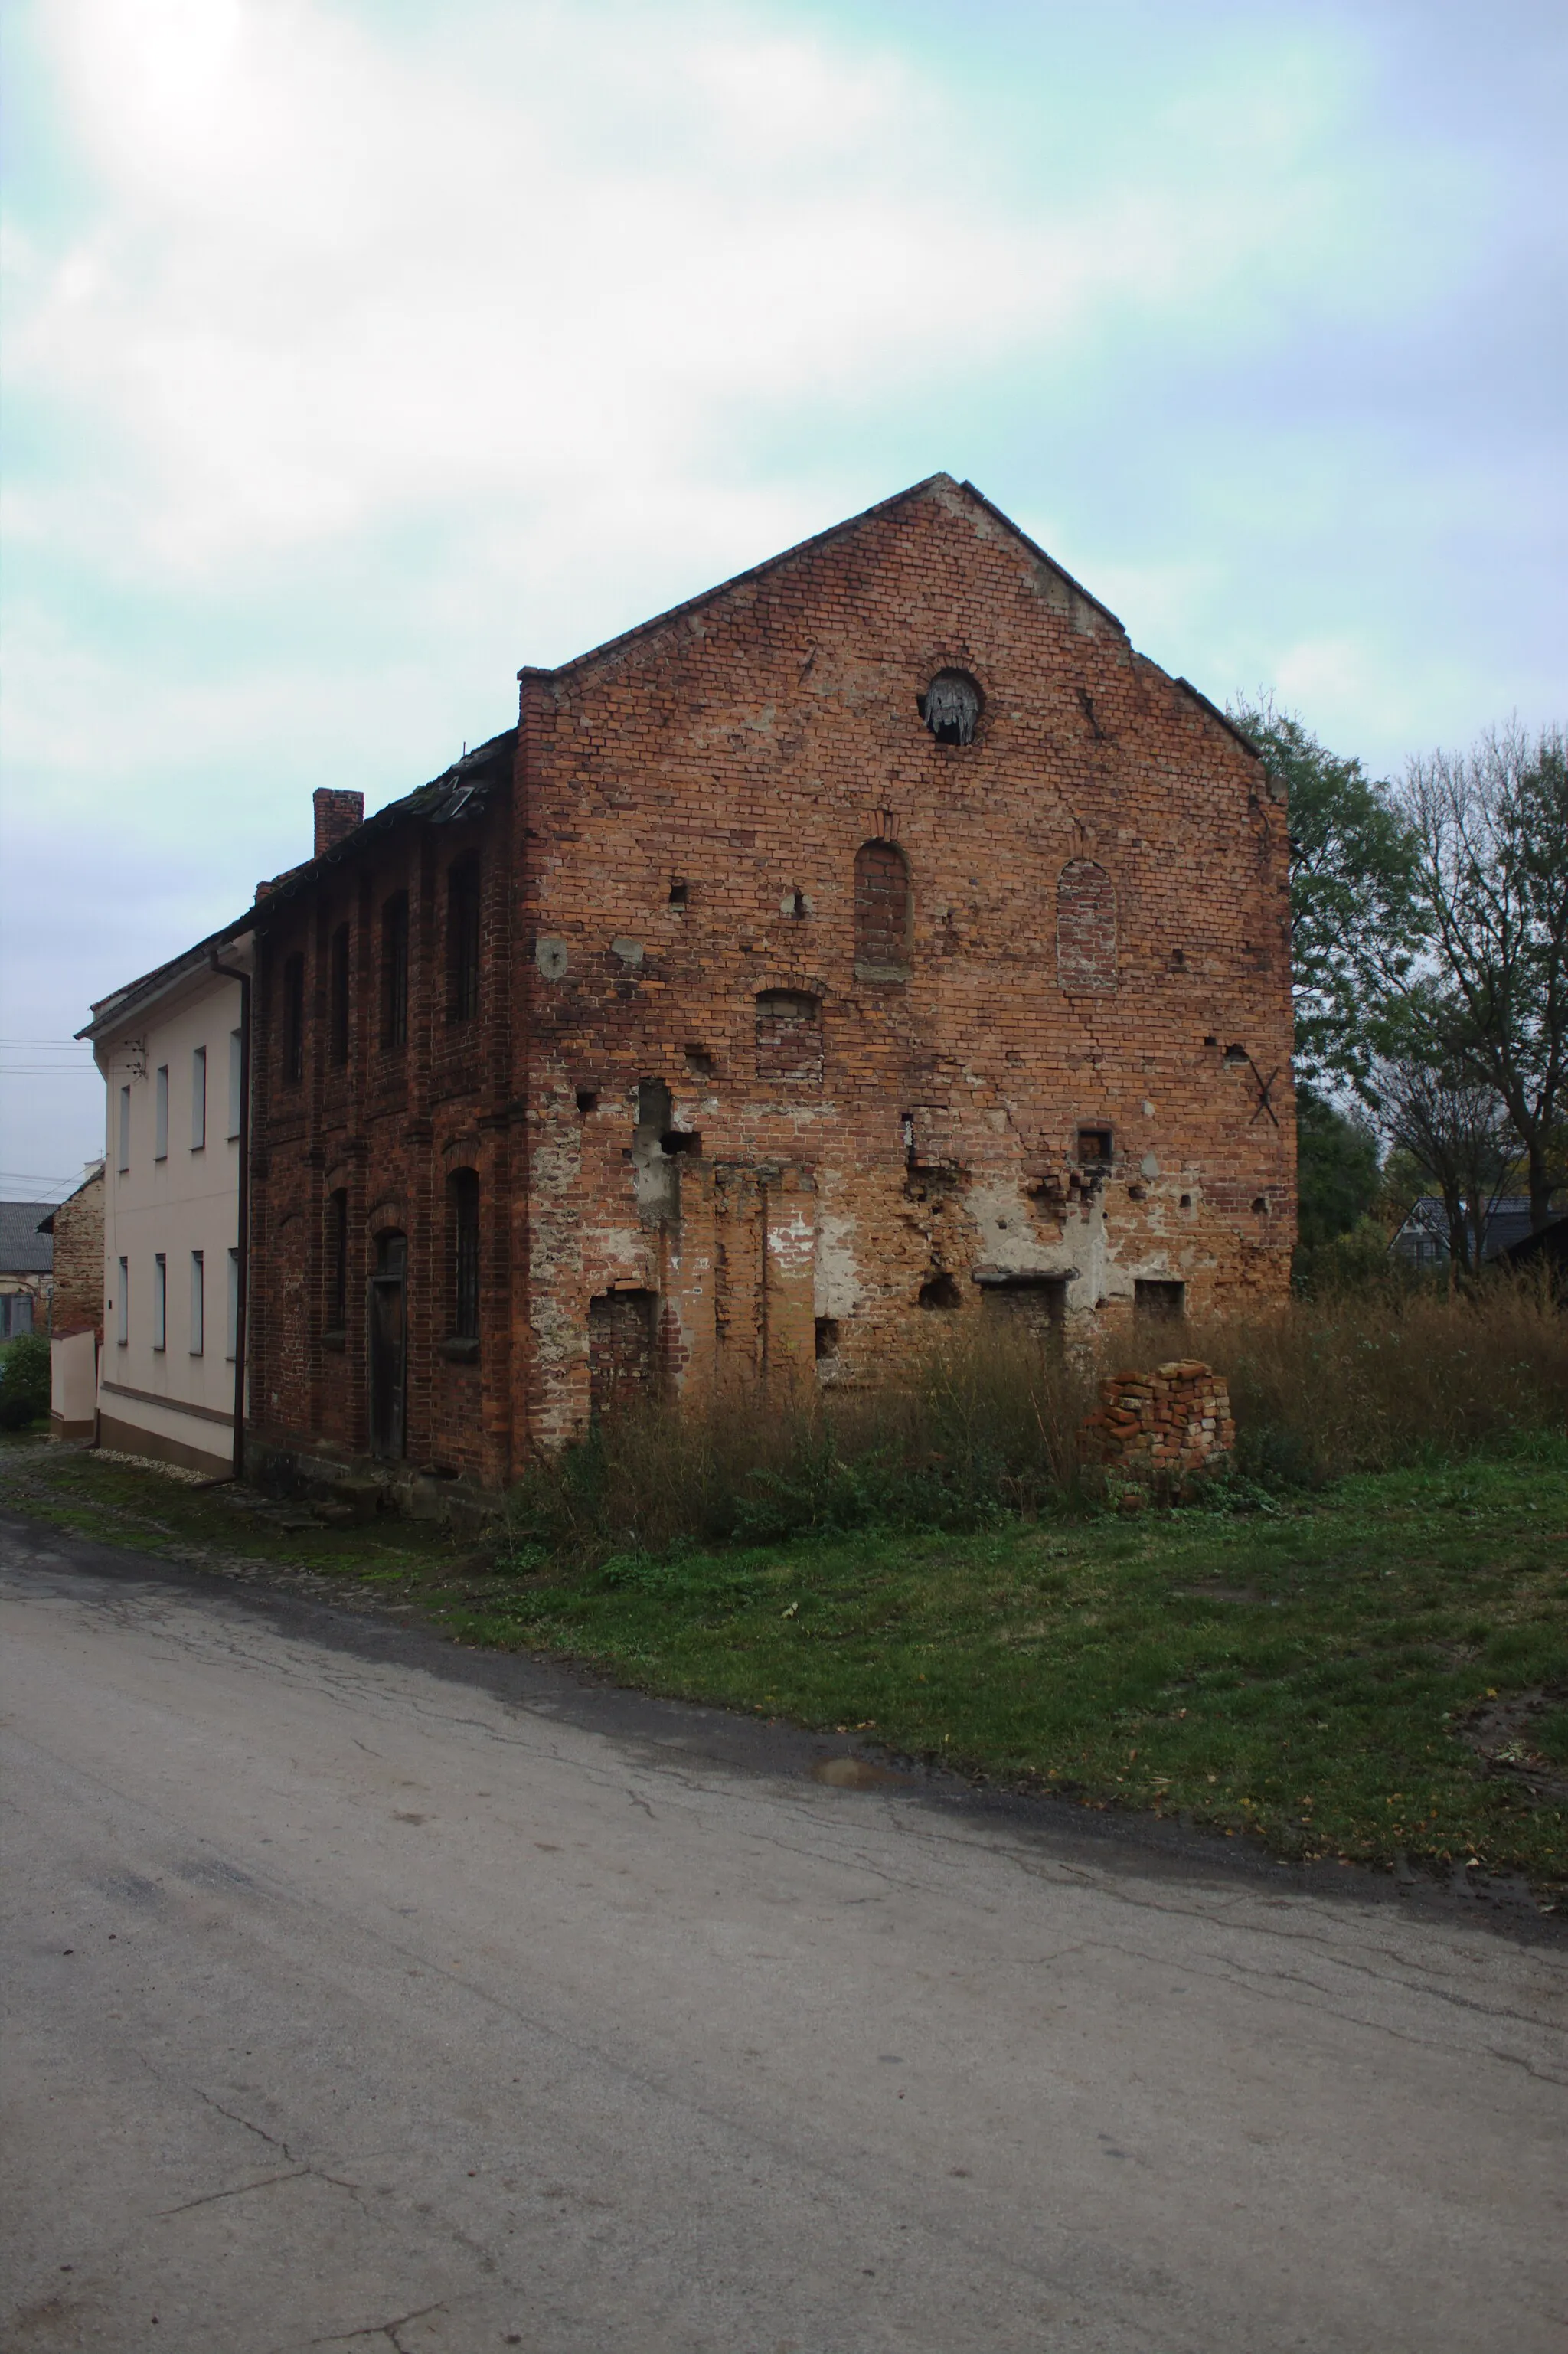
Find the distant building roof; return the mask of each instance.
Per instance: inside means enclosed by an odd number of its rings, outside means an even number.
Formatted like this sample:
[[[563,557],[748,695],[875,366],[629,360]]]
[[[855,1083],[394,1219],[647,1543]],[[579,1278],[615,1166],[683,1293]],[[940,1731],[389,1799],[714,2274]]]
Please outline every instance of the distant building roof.
[[[1439,1196],[1422,1196],[1414,1204],[1391,1242],[1390,1250],[1406,1258],[1446,1258],[1448,1252],[1447,1214]],[[1484,1262],[1510,1252],[1531,1234],[1530,1196],[1526,1195],[1500,1195],[1491,1204],[1487,1216],[1481,1255]]]
[[[1568,1267],[1568,1212],[1559,1212],[1542,1228],[1531,1232],[1509,1245],[1501,1254],[1514,1266],[1532,1266],[1542,1261],[1559,1267]]]
[[[41,1222],[50,1217],[56,1204],[47,1202],[0,1202],[0,1275],[49,1274],[53,1267],[53,1244],[51,1235],[39,1231]]]

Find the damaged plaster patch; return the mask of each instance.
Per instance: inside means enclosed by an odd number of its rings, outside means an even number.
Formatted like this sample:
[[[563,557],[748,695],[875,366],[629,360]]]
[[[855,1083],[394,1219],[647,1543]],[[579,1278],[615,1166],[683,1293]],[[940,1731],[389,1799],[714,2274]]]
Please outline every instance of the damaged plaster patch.
[[[541,937],[536,940],[535,951],[535,965],[542,976],[549,981],[560,981],[566,977],[569,962],[567,945],[561,938]]]
[[[816,1233],[813,1287],[815,1316],[840,1319],[851,1319],[860,1309],[861,1283],[854,1250],[855,1221],[844,1214],[821,1213]]]

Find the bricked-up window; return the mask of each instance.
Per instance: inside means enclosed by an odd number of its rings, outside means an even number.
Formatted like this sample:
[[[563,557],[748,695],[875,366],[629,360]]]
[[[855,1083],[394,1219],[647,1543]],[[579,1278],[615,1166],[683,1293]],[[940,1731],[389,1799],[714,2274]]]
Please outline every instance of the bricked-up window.
[[[960,746],[972,744],[982,702],[976,681],[961,671],[947,670],[936,674],[920,704],[921,715],[928,730],[938,742]]]
[[[776,990],[760,992],[756,1001],[757,1068],[758,1079],[820,1085],[822,1075],[821,1001],[810,993]]]
[[[637,1289],[596,1296],[588,1303],[588,1336],[590,1412],[596,1416],[638,1401],[652,1386],[655,1358],[657,1297],[652,1290]]]
[[[285,1084],[297,1085],[302,1081],[304,1066],[304,959],[300,953],[286,958],[283,972],[282,999],[282,1077]]]
[[[331,938],[329,965],[328,1053],[331,1065],[340,1067],[347,1063],[349,1045],[351,983],[349,926],[345,922],[335,927]]]
[[[348,1193],[345,1189],[336,1189],[327,1196],[326,1246],[327,1278],[326,1330],[333,1334],[340,1334],[346,1330],[349,1273]]]
[[[1060,874],[1057,894],[1057,968],[1059,987],[1069,992],[1108,991],[1117,987],[1117,914],[1115,887],[1109,874],[1095,861],[1083,859],[1068,862]]]
[[[864,843],[855,856],[854,881],[855,969],[858,979],[903,979],[909,967],[911,900],[908,869],[902,851],[893,843],[878,840]]]
[[[480,1331],[480,1180],[474,1170],[460,1170],[452,1173],[448,1183],[452,1265],[452,1338],[462,1341],[478,1341]]]
[[[457,1024],[475,1019],[479,1009],[481,917],[481,870],[477,854],[459,859],[450,870],[448,883],[447,941],[448,949],[448,1020]]]
[[[408,894],[399,892],[387,902],[382,911],[381,1043],[384,1049],[394,1050],[406,1047],[408,1037],[408,1011],[409,913]]]
[[[1185,1286],[1181,1280],[1156,1279],[1135,1279],[1135,1320],[1146,1323],[1179,1323],[1183,1320],[1185,1310]]]

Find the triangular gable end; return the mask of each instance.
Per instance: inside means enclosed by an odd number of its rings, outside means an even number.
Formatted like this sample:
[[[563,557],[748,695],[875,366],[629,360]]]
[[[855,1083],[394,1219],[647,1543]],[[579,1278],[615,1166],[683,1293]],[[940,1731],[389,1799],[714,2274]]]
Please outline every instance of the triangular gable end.
[[[517,673],[518,679],[560,680],[576,676],[601,663],[609,663],[672,626],[716,604],[719,600],[917,499],[934,497],[953,512],[960,502],[969,504],[991,526],[1001,528],[1058,586],[1065,610],[1077,602],[1091,609],[1121,637],[1128,635],[1120,620],[970,482],[939,472],[694,596],[556,667],[525,664]]]

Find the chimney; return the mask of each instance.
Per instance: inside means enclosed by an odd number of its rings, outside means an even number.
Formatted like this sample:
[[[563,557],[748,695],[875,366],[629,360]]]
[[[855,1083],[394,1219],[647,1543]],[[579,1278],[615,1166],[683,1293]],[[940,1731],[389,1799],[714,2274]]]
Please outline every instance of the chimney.
[[[321,788],[313,793],[314,830],[313,857],[318,857],[344,839],[364,822],[364,796],[362,791]]]

